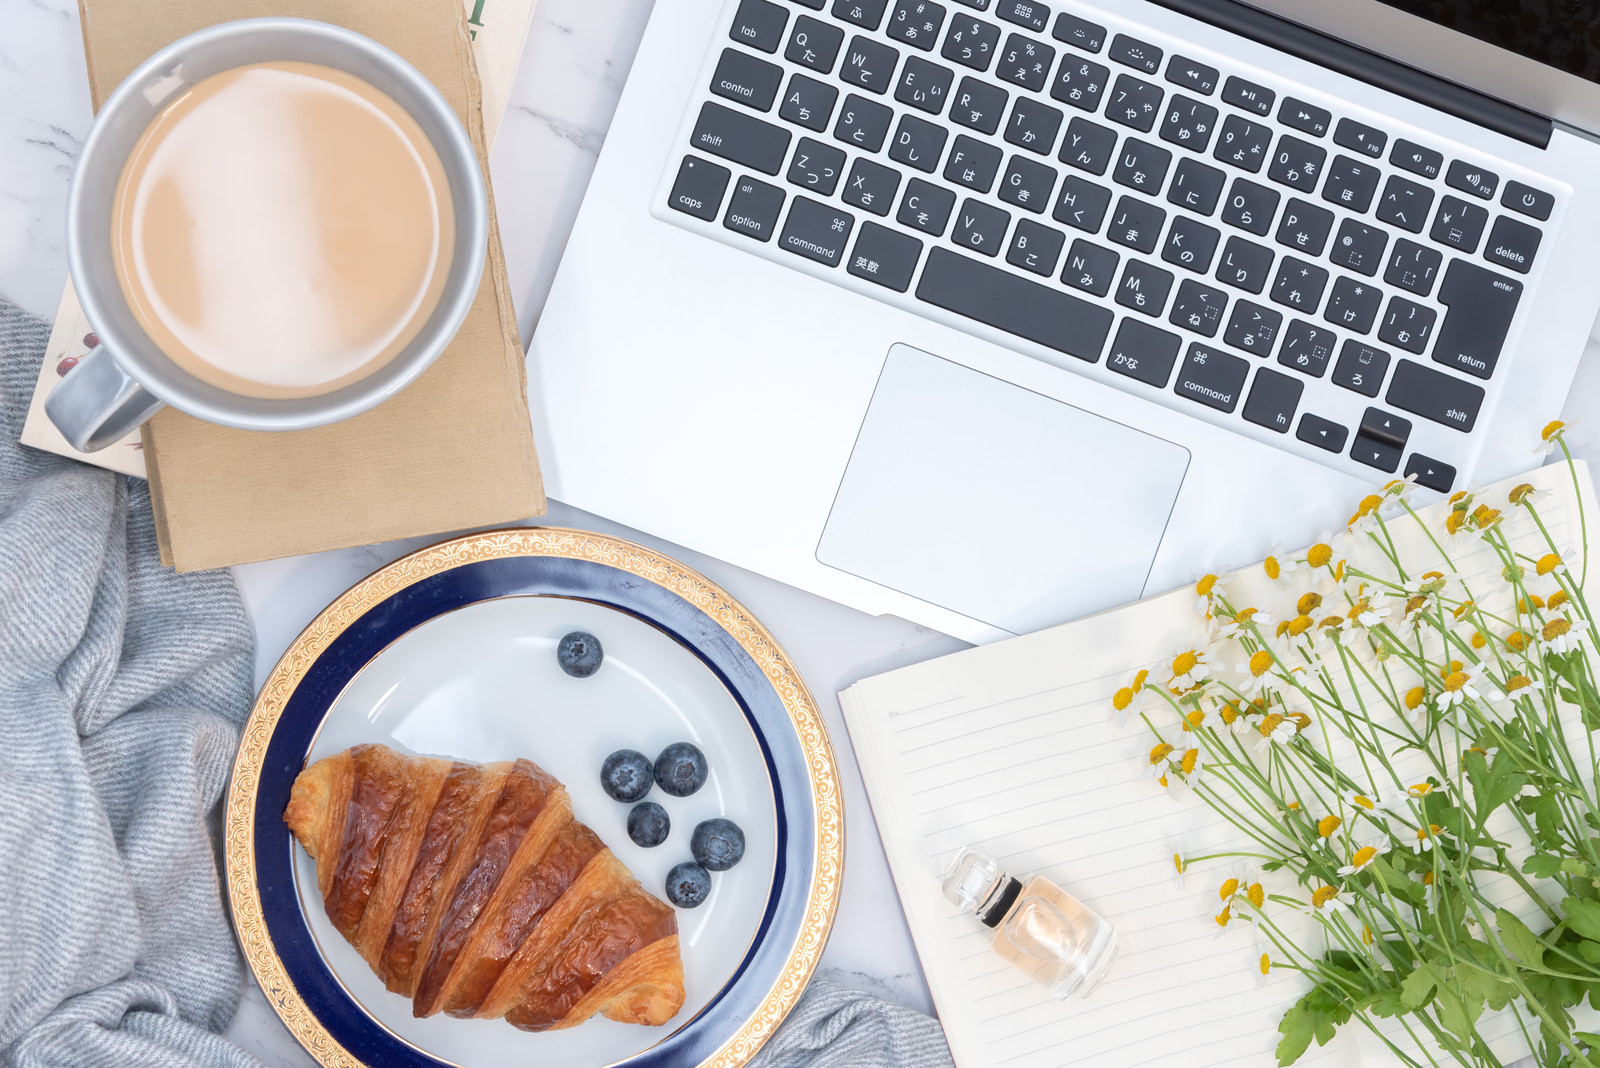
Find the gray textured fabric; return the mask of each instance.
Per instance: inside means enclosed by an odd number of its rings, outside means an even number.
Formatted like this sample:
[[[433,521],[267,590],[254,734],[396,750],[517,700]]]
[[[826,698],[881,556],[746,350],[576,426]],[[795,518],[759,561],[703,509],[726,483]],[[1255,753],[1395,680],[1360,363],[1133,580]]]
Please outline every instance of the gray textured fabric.
[[[243,971],[226,914],[207,819],[221,795],[251,697],[252,631],[227,572],[179,576],[159,565],[147,490],[142,482],[16,444],[48,336],[45,324],[0,301],[0,859],[0,1064],[34,1068],[243,1068],[258,1062],[217,1036],[237,1007]]]
[[[951,1057],[940,1024],[933,1018],[819,977],[812,981],[781,1028],[749,1064],[748,1068],[952,1068]]]

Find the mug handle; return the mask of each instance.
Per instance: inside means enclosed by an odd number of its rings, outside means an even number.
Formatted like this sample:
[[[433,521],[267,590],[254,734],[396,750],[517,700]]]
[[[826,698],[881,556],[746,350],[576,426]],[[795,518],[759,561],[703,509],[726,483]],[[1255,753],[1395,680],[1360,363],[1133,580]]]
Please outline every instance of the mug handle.
[[[81,452],[99,451],[121,439],[148,419],[164,406],[162,402],[123,371],[103,345],[80,361],[57,385],[45,402],[46,415],[73,448]]]

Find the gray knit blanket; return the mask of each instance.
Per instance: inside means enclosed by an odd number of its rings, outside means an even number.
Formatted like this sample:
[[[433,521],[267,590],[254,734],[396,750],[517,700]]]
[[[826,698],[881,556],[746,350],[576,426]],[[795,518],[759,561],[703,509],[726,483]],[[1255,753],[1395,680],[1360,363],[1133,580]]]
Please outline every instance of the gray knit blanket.
[[[48,340],[48,326],[0,300],[0,932],[0,1064],[31,1068],[260,1068],[257,1060],[218,1036],[235,1012],[244,975],[223,903],[216,854],[208,828],[223,791],[252,693],[253,636],[238,593],[226,571],[178,575],[160,566],[146,483],[16,444]],[[938,1023],[928,1017],[819,979],[750,1068],[939,1068],[951,1063]]]

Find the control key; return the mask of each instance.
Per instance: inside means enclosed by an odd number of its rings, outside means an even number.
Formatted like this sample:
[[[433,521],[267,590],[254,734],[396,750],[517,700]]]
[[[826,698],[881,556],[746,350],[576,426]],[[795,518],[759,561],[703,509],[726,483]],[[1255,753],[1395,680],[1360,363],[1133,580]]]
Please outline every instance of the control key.
[[[1435,362],[1482,379],[1489,379],[1494,371],[1523,290],[1522,283],[1460,259],[1454,259],[1446,270],[1438,300],[1448,308],[1432,356]]]

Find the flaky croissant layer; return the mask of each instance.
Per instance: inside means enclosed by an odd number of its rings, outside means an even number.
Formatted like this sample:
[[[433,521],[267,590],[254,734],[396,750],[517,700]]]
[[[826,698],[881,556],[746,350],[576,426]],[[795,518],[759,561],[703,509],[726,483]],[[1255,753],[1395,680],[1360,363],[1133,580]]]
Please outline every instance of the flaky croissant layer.
[[[674,910],[644,889],[592,830],[574,818],[569,797],[560,782],[527,759],[481,765],[405,755],[381,745],[360,745],[315,762],[296,777],[284,820],[316,865],[318,885],[329,919],[391,990],[413,1000],[413,1015],[501,1018],[527,1031],[572,1027],[598,1013],[619,1022],[662,1025],[684,1004],[683,974]]]

